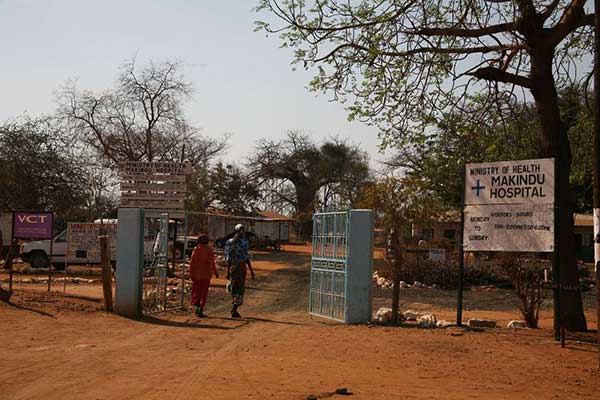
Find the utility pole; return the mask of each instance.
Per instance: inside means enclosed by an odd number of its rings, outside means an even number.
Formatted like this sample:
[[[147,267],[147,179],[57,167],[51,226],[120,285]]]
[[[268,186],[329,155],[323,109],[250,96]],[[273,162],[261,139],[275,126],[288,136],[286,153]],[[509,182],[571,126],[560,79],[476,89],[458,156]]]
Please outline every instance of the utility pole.
[[[594,23],[595,27],[594,34],[594,85],[593,89],[594,95],[593,99],[594,115],[593,140],[593,185],[594,229],[594,243],[596,286],[597,327],[598,363],[600,369],[600,59],[600,0],[594,0]]]

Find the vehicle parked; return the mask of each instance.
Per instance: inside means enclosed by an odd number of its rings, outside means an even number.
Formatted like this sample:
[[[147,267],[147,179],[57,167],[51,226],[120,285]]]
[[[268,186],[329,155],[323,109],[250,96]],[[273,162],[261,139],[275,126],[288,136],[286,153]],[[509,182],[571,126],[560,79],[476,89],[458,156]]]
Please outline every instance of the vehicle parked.
[[[29,263],[34,268],[47,268],[50,262],[50,240],[40,240],[22,243],[20,247],[20,256],[23,261]],[[52,264],[57,269],[63,269],[66,263],[67,243],[67,230],[65,229],[55,237],[52,250]],[[191,256],[192,252],[198,241],[198,237],[192,236],[187,237],[178,234],[175,243],[175,258],[179,260],[183,258],[184,248],[184,243],[188,243],[186,252],[187,256]],[[146,254],[151,255],[156,235],[147,234],[145,237],[145,242],[144,246]],[[173,257],[173,242],[175,221],[170,219],[169,234],[169,258]],[[93,223],[117,224],[117,219],[97,219]],[[116,254],[111,254],[111,261],[116,261]],[[181,231],[184,229],[178,227]]]
[[[40,240],[36,241],[26,242],[21,244],[19,253],[22,260],[29,263],[32,268],[43,268],[48,267],[50,260],[50,254],[51,240]],[[66,260],[67,244],[67,230],[65,229],[54,238],[54,242],[52,246],[52,264],[57,269],[64,269]]]

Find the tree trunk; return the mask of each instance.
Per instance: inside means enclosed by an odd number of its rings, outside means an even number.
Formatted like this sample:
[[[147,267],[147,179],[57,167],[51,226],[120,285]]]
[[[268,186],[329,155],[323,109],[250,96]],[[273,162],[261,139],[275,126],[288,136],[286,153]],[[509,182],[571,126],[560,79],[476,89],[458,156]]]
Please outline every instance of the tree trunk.
[[[562,327],[574,331],[579,331],[587,329],[580,290],[564,290],[564,287],[579,287],[579,279],[576,258],[573,214],[574,208],[574,201],[569,181],[572,157],[570,143],[567,132],[561,119],[556,90],[552,70],[553,51],[545,49],[539,50],[533,49],[531,55],[531,77],[532,85],[531,90],[541,124],[541,157],[555,157],[557,176],[556,182],[557,204],[558,239],[555,244],[558,255],[561,288],[560,293],[560,311]]]
[[[296,217],[300,225],[302,238],[308,240],[312,234],[312,216],[314,212],[314,207],[317,190],[304,185],[295,184],[296,196],[297,200]]]
[[[394,325],[398,323],[399,300],[400,292],[400,274],[397,266],[394,266],[394,269],[392,273],[393,285],[392,308],[392,316],[391,321]]]

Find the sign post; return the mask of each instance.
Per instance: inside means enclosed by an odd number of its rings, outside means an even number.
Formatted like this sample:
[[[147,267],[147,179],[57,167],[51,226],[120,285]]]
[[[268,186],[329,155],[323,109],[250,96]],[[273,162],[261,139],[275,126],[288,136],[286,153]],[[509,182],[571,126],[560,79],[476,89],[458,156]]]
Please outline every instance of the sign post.
[[[51,289],[52,269],[53,245],[53,212],[21,211],[13,211],[12,216],[12,239],[41,240],[50,240],[50,249],[48,277],[48,293]]]
[[[462,326],[463,293],[464,269],[464,244],[463,246],[464,238],[464,216],[465,218],[464,210],[461,210],[461,230],[460,232],[461,238],[459,246],[459,274],[458,289],[457,312],[457,326]]]
[[[100,263],[102,270],[103,293],[104,299],[104,309],[107,311],[112,311],[112,279],[110,267],[110,254],[116,254],[117,223],[69,223],[67,230],[67,254],[66,261],[77,263]]]
[[[555,335],[560,335],[559,294],[559,278],[556,251],[556,219],[555,201],[556,175],[554,158],[467,164],[465,169],[464,206],[462,222],[462,244],[465,251],[553,252],[553,273],[555,313]]]
[[[121,176],[121,206],[131,208],[142,208],[146,210],[148,215],[153,213],[160,214],[167,211],[173,218],[175,213],[181,213],[184,208],[184,202],[187,192],[186,178],[192,173],[192,165],[188,162],[157,162],[126,161],[118,163]]]

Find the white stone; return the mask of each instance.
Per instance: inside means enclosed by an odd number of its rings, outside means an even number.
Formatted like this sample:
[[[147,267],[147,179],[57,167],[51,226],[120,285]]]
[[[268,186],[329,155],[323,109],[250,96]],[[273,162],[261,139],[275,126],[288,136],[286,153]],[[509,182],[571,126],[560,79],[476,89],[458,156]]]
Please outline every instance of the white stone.
[[[392,318],[392,312],[391,308],[383,307],[377,311],[375,315],[375,319],[379,322],[390,322]]]
[[[408,321],[416,321],[420,314],[419,312],[412,310],[407,310],[403,312],[403,314],[404,318]]]
[[[514,329],[522,329],[526,328],[526,322],[521,320],[514,320],[512,321],[511,321],[507,324],[507,328]]]
[[[436,326],[436,318],[433,314],[429,313],[428,313],[420,315],[417,319],[417,326],[420,328],[435,328]]]
[[[413,286],[418,288],[423,287],[423,284],[421,282],[415,281],[413,284]]]
[[[375,321],[383,323],[390,323],[392,320],[392,308],[382,307],[376,313],[373,319]],[[399,310],[398,312],[398,321],[403,321],[404,319],[403,315]]]
[[[455,323],[454,321],[440,320],[438,322],[437,320],[436,326],[439,328],[445,328],[450,327],[455,325]]]
[[[478,319],[469,319],[467,323],[468,326],[472,328],[496,328],[496,321],[492,320]]]

